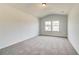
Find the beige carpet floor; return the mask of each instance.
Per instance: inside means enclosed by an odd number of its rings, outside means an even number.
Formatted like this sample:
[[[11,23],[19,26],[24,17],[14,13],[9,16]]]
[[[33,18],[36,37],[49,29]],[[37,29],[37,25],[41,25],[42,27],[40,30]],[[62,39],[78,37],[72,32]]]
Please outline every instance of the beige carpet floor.
[[[67,39],[67,38],[54,37],[46,36],[40,36],[30,39],[24,41],[13,45],[6,48],[1,49],[0,51],[0,55],[77,55],[76,51],[74,49]]]

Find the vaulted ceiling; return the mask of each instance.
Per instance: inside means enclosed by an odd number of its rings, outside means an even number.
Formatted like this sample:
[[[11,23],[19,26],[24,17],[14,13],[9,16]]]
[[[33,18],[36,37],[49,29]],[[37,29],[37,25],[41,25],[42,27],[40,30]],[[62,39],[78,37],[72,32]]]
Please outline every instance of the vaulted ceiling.
[[[74,4],[62,3],[64,4],[60,3],[47,3],[45,7],[43,7],[41,3],[18,3],[14,4],[7,4],[18,9],[24,12],[26,12],[34,16],[38,17],[42,17],[49,14],[68,14],[73,6],[74,6]]]

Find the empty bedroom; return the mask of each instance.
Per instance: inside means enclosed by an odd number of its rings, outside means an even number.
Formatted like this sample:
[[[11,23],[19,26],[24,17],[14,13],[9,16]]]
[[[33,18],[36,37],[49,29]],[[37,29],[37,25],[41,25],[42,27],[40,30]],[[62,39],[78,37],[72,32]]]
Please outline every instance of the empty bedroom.
[[[79,53],[79,4],[73,3],[0,3],[0,55],[78,55]]]

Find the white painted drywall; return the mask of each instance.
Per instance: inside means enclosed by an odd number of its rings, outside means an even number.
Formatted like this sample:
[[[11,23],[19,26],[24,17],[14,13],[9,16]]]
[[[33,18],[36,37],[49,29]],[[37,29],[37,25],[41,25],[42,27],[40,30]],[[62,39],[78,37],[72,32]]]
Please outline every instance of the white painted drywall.
[[[68,21],[68,38],[71,43],[78,53],[79,53],[79,6],[74,6],[69,14]]]
[[[20,42],[27,39],[31,38],[38,35],[38,29],[39,31],[38,26],[38,20],[35,16],[34,18],[33,16],[23,12],[17,9],[16,9],[4,4],[0,4],[0,49],[5,47],[9,46],[18,42]]]
[[[40,20],[40,34],[43,35],[50,35],[54,36],[67,37],[67,15],[55,14],[52,14],[48,15],[44,17],[40,18],[39,22]],[[59,32],[53,31],[45,31],[45,25],[44,27],[45,23],[43,22],[48,21],[56,21],[56,20],[60,22],[59,28]]]

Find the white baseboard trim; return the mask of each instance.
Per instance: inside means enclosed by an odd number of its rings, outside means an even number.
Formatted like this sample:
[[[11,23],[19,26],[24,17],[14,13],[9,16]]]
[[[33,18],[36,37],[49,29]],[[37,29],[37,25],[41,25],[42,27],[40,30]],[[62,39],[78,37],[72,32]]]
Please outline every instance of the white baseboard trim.
[[[79,56],[79,51],[75,48],[71,41],[68,39],[71,44]]]
[[[10,46],[21,42],[25,40],[31,39],[37,37],[39,35],[34,35],[36,36],[32,36],[26,39],[23,39],[19,41],[11,43],[11,44],[6,45],[2,47],[0,47],[0,49],[2,49]]]

